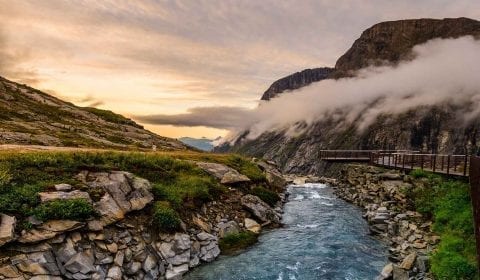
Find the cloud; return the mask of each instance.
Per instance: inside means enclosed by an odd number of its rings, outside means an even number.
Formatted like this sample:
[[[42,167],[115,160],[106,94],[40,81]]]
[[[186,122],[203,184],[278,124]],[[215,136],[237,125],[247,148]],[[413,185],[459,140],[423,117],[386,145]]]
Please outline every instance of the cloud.
[[[357,124],[359,130],[366,128],[381,114],[398,114],[413,108],[438,104],[446,104],[462,109],[457,112],[462,115],[465,122],[480,115],[480,80],[477,75],[480,71],[480,41],[468,36],[457,39],[433,40],[413,48],[413,60],[403,62],[395,66],[372,67],[360,70],[355,78],[347,78],[336,80],[324,80],[285,94],[266,102],[262,102],[256,109],[251,110],[229,107],[194,108],[186,114],[172,115],[161,115],[139,118],[140,121],[164,124],[198,126],[199,125],[230,129],[232,133],[229,138],[231,140],[248,130],[248,138],[255,138],[267,131],[295,131],[299,122],[307,127],[321,120],[331,118]]]
[[[251,119],[247,116],[252,112],[248,109],[239,107],[198,107],[190,109],[186,114],[168,115],[164,115],[136,116],[134,119],[147,124],[165,125],[184,126],[203,126],[222,129],[237,130],[242,128],[246,125],[245,121],[249,121]]]

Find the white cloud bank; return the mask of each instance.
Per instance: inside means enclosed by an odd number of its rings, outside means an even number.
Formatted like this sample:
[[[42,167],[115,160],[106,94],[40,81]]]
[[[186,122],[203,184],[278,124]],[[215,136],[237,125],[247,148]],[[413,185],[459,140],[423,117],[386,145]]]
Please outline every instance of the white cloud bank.
[[[215,108],[193,109],[187,114],[168,116],[157,116],[141,119],[143,121],[166,124],[200,124],[232,129],[227,139],[232,140],[245,131],[250,131],[248,138],[256,138],[264,132],[282,130],[293,126],[297,123],[311,124],[328,116],[333,116],[337,113],[349,121],[360,120],[360,129],[366,127],[382,113],[394,114],[404,112],[414,107],[444,103],[464,106],[464,119],[468,120],[480,114],[480,41],[469,36],[456,39],[432,40],[413,49],[415,59],[403,62],[395,66],[372,67],[359,71],[356,77],[336,80],[325,80],[280,96],[267,102],[262,102],[254,111],[237,108]]]

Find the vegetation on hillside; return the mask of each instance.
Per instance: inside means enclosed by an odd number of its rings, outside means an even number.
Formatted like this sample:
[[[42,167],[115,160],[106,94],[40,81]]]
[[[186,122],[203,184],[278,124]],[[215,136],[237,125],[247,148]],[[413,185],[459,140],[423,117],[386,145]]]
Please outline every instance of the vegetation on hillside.
[[[219,241],[219,245],[222,253],[227,254],[231,254],[236,252],[242,249],[244,249],[256,243],[258,238],[258,235],[254,233],[249,231],[227,234],[224,238]]]
[[[122,152],[0,152],[0,212],[16,216],[21,221],[32,215],[42,220],[53,219],[71,219],[84,220],[95,214],[89,204],[81,200],[74,200],[67,202],[58,201],[41,204],[39,198],[38,193],[52,188],[55,184],[68,183],[81,190],[90,191],[73,177],[83,170],[96,171],[110,171],[115,170],[128,171],[151,182],[153,186],[155,200],[163,203],[156,203],[152,210],[153,222],[158,228],[168,231],[178,228],[176,217],[185,209],[198,207],[202,203],[217,197],[225,191],[225,187],[219,184],[213,177],[196,166],[191,160],[224,163],[246,173],[246,175],[255,180],[264,180],[261,170],[247,159],[236,155],[219,155],[188,152],[163,152],[156,153]],[[97,200],[101,197],[102,193],[90,193],[92,199]]]
[[[428,191],[420,187],[416,187],[409,195],[413,199],[416,210],[428,217],[433,218],[433,231],[441,237],[441,240],[436,251],[432,253],[431,265],[431,269],[437,279],[478,279],[476,261],[475,237],[474,233],[472,209],[468,183],[456,180],[449,180],[437,175],[432,174],[421,170],[413,170],[410,175],[418,179],[425,180],[428,184]]]

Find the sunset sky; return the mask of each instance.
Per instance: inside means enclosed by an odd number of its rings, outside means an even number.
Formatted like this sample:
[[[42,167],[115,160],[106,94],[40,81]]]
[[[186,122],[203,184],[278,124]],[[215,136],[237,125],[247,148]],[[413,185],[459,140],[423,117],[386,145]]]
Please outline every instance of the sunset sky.
[[[203,112],[206,119],[209,111],[198,107],[208,107],[225,113],[225,120],[207,123],[212,127],[173,126],[162,124],[144,124],[147,128],[161,135],[173,137],[189,136],[198,137],[205,136],[210,137],[223,136],[228,128],[228,112],[255,108],[262,94],[274,80],[306,68],[333,66],[337,58],[347,50],[363,30],[380,21],[426,17],[438,18],[463,16],[480,20],[480,0],[401,0],[342,0],[282,1],[278,0],[160,1],[67,1],[47,0],[25,1],[0,0],[0,76],[44,90],[58,97],[82,106],[93,106],[114,111],[130,117],[154,115],[171,115],[171,122],[180,125],[194,124],[180,121],[191,112]],[[195,125],[206,124],[200,117]]]

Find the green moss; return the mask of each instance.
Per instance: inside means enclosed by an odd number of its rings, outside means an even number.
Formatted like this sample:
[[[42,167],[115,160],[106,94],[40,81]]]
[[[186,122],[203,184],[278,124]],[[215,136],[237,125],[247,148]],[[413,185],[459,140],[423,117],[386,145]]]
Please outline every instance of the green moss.
[[[177,212],[171,207],[169,202],[165,201],[159,201],[154,204],[152,219],[152,224],[159,230],[167,232],[173,232],[180,229],[181,221],[179,216]]]
[[[83,199],[71,199],[69,200],[56,200],[41,204],[37,208],[33,209],[32,214],[39,219],[43,221],[52,220],[64,219],[71,220],[83,221],[95,215],[95,211],[92,205],[87,200]]]
[[[244,249],[256,243],[258,239],[258,235],[249,231],[244,232],[236,233],[226,235],[224,238],[219,241],[219,245],[221,250],[223,254],[231,254],[236,252],[236,251]]]
[[[252,194],[258,197],[262,200],[268,204],[273,207],[280,199],[280,198],[277,193],[267,189],[263,187],[255,187],[249,192]]]

